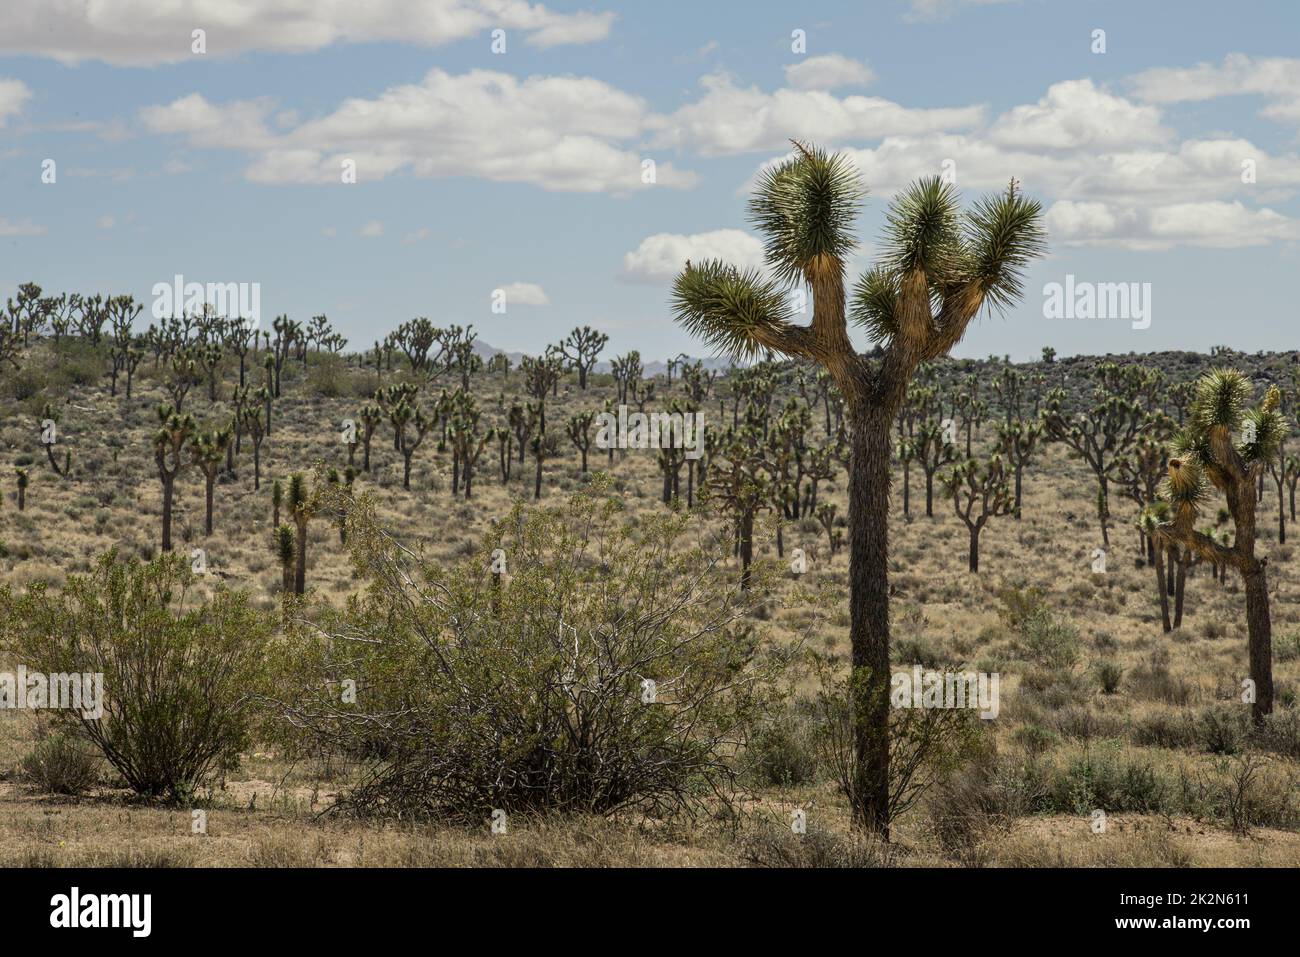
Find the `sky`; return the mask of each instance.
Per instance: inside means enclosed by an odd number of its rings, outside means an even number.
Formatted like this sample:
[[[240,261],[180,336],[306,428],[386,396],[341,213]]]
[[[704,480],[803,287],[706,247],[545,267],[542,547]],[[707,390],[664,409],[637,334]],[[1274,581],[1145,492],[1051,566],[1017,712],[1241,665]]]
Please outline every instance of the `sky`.
[[[0,298],[28,280],[52,291],[135,295],[149,319],[159,282],[258,283],[263,324],[282,312],[302,321],[322,312],[359,349],[413,317],[473,326],[485,343],[512,351],[538,352],[579,324],[607,332],[612,353],[637,348],[647,360],[708,353],[671,320],[671,278],[687,257],[761,266],[761,244],[747,221],[746,200],[755,173],[788,155],[792,136],[851,155],[867,186],[852,276],[871,265],[889,199],[918,176],[947,174],[968,202],[1015,179],[1044,204],[1051,254],[1029,270],[1023,303],[975,322],[954,355],[1037,358],[1046,345],[1060,354],[1297,347],[1293,283],[1300,259],[1300,3],[1121,0],[891,0],[887,2],[529,3],[522,0],[5,0],[0,46]],[[1044,302],[1064,284],[1137,284],[1127,313],[1059,319]]]

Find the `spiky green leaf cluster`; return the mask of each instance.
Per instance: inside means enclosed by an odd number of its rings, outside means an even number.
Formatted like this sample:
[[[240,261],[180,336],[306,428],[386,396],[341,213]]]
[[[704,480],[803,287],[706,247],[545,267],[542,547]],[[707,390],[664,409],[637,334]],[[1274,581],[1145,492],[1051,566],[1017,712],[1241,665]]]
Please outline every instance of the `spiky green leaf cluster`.
[[[763,332],[778,333],[790,324],[791,313],[784,289],[778,282],[763,279],[758,270],[741,271],[718,260],[711,260],[700,264],[688,264],[674,282],[672,306],[676,320],[692,334],[702,339],[719,354],[735,361],[756,358],[762,350]]]
[[[788,285],[803,281],[818,261],[827,262],[842,270],[844,259],[856,245],[853,228],[865,192],[856,165],[844,154],[831,154],[817,147],[806,147],[796,143],[796,155],[760,174],[755,195],[748,204],[751,222],[764,237],[766,258],[778,280]]]

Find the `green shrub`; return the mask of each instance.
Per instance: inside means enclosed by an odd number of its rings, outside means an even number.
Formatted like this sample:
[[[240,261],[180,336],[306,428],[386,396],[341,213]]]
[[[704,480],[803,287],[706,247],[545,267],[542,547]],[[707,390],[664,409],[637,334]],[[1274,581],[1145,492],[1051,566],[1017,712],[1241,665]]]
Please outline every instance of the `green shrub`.
[[[102,717],[96,719],[71,709],[50,712],[57,722],[76,723],[133,790],[145,796],[188,797],[210,772],[232,765],[248,741],[249,709],[261,689],[271,631],[268,620],[248,606],[244,595],[219,588],[208,603],[190,600],[195,577],[182,557],[169,554],[145,565],[133,559],[120,561],[115,549],[102,557],[88,576],[69,576],[63,590],[56,595],[39,583],[22,596],[0,587],[0,633],[27,667],[47,673],[103,673]]]
[[[94,751],[64,732],[44,735],[22,761],[21,770],[23,778],[43,791],[57,794],[79,796],[99,782],[101,762]]]
[[[371,497],[352,500],[338,486],[327,489],[326,509],[347,508],[347,544],[366,590],[340,612],[323,606],[311,615],[315,624],[293,628],[282,646],[287,744],[312,751],[335,749],[362,758],[363,782],[340,798],[338,810],[365,816],[448,819],[481,824],[493,808],[527,814],[566,812],[608,814],[627,808],[671,814],[731,788],[737,745],[756,727],[774,697],[772,681],[785,665],[745,613],[765,588],[742,592],[730,576],[704,573],[720,553],[685,540],[689,517],[660,514],[632,521],[599,479],[561,504],[516,509],[488,533],[477,556],[450,564],[406,550],[379,524]],[[498,586],[490,572],[493,550],[503,550],[509,579]],[[353,700],[340,693],[344,681],[356,682]]]

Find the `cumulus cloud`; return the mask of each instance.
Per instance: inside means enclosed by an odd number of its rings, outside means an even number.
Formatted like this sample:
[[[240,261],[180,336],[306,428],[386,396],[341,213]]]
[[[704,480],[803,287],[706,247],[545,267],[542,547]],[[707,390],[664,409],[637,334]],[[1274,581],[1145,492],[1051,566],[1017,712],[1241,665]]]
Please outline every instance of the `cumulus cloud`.
[[[879,97],[852,95],[841,98],[825,91],[780,89],[768,94],[755,86],[739,87],[728,74],[713,73],[700,80],[705,95],[661,120],[656,144],[689,148],[707,156],[785,149],[790,138],[837,142],[968,128],[980,124],[984,114],[983,107],[913,109]]]
[[[688,259],[697,262],[712,259],[718,259],[742,268],[762,267],[764,260],[762,243],[755,237],[741,230],[733,229],[722,229],[714,231],[687,235],[683,234],[661,233],[650,236],[643,240],[636,249],[625,254],[621,279],[631,282],[658,284],[668,282],[681,270]]]
[[[275,105],[266,99],[213,104],[198,93],[141,111],[141,120],[152,131],[184,135],[193,147],[241,149],[253,155],[245,176],[261,183],[339,183],[345,161],[354,162],[358,180],[378,180],[404,168],[419,177],[472,176],[495,181],[530,183],[554,191],[627,193],[651,187],[641,181],[641,154],[628,147],[654,122],[644,101],[597,79],[573,76],[517,78],[505,73],[480,69],[456,76],[435,68],[420,83],[392,87],[372,99],[354,97],[343,101],[331,114],[282,130],[270,129]],[[671,162],[657,162],[657,187],[684,188],[694,185],[694,174],[677,169]]]
[[[989,137],[998,144],[1022,149],[1099,149],[1126,148],[1168,140],[1174,134],[1160,124],[1160,113],[1155,107],[1138,105],[1100,89],[1089,78],[1053,84],[1036,104],[1018,106],[999,116],[989,131]]]
[[[4,32],[0,32],[0,53],[46,56],[68,64],[97,59],[115,65],[145,66],[191,60],[192,30],[205,30],[207,57],[234,56],[252,50],[294,53],[308,52],[343,43],[398,42],[432,47],[478,35],[487,43],[487,30],[517,31],[525,43],[541,48],[598,41],[608,36],[615,16],[609,12],[560,13],[524,0],[365,0],[242,0],[238,3],[213,3],[208,0],[116,0],[112,4],[70,0],[6,0]]]
[[[15,79],[0,79],[0,127],[3,127],[10,116],[15,116],[21,112],[26,102],[32,95],[30,88],[23,82]]]
[[[1054,240],[1076,245],[1107,245],[1140,250],[1167,249],[1177,245],[1217,248],[1230,248],[1266,245],[1275,241],[1294,241],[1300,238],[1300,223],[1268,208],[1252,209],[1239,202],[1211,201],[1135,207],[1097,202],[1078,202],[1063,200],[1054,204],[1046,214],[1048,228]]]
[[[382,222],[378,220],[372,220],[363,225],[360,231],[360,235],[365,238],[376,238],[382,236],[384,232],[384,227]]]
[[[875,73],[864,63],[836,53],[805,58],[798,63],[784,67],[787,85],[800,90],[827,90],[848,86],[867,86],[875,80]]]
[[[549,297],[541,286],[534,283],[520,282],[513,282],[500,287],[505,296],[507,307],[511,305],[544,306],[550,303]]]
[[[1130,82],[1138,99],[1152,103],[1172,103],[1201,101],[1227,96],[1260,95],[1269,101],[1260,114],[1280,123],[1300,123],[1300,59],[1279,57],[1252,57],[1238,53],[1227,55],[1221,64],[1201,63],[1189,68],[1154,68],[1131,77]]]

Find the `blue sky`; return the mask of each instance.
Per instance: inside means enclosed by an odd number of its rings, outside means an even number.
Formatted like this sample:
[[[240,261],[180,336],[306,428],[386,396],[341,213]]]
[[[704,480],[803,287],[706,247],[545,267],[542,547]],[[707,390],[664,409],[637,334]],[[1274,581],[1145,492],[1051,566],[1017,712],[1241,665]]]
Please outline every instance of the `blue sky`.
[[[283,311],[301,320],[322,312],[358,347],[414,316],[473,325],[489,344],[533,353],[581,323],[607,331],[613,349],[660,359],[701,349],[672,323],[667,305],[671,272],[688,254],[756,262],[757,244],[745,222],[746,185],[763,164],[782,158],[791,135],[852,152],[871,191],[862,215],[860,268],[869,262],[885,204],[901,185],[950,161],[968,199],[1015,177],[1047,206],[1052,256],[1032,270],[1022,306],[974,325],[957,355],[1035,357],[1046,344],[1062,353],[1206,348],[1223,342],[1246,350],[1295,348],[1296,310],[1286,292],[1300,262],[1300,9],[1295,4],[924,0],[783,3],[531,4],[506,0],[247,0],[235,9],[214,0],[178,0],[161,12],[142,0],[106,0],[102,20],[89,20],[85,4],[10,0],[0,41],[0,297],[30,279],[50,290],[126,292],[151,305],[153,285],[179,274],[198,282],[260,282],[263,319]],[[1046,320],[1042,288],[1069,275],[1083,281],[1151,283],[1152,325],[1142,330],[1123,319]],[[507,313],[491,312],[492,290],[507,289]],[[341,183],[341,164],[356,161],[357,183]],[[656,183],[641,183],[643,159],[655,160]],[[44,159],[57,163],[57,182],[41,183]],[[206,53],[192,53],[192,30],[205,30]],[[492,30],[505,30],[505,53],[492,53]],[[1255,182],[1242,183],[1243,161],[1255,161]],[[1096,29],[1105,30],[1105,53],[1092,52]],[[792,51],[793,30],[806,35],[805,52]]]

